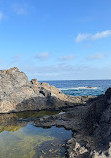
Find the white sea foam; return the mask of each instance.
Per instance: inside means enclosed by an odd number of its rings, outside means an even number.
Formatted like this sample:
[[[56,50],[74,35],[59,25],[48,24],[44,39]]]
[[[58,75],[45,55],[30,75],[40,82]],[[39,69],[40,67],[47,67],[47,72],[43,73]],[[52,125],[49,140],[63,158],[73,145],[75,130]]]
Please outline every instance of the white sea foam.
[[[61,115],[65,113],[66,112],[61,112],[57,115]]]
[[[78,87],[66,88],[60,88],[60,90],[77,90],[88,89],[92,89],[93,90],[98,89],[98,87],[94,87],[87,86],[83,87]]]

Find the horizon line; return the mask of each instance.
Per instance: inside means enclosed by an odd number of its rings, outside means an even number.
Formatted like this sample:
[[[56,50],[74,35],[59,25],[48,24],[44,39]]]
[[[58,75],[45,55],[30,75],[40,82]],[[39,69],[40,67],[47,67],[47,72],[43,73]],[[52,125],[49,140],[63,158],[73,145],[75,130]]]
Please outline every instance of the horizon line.
[[[98,81],[107,80],[111,80],[111,79],[65,79],[57,80],[59,79],[55,80],[37,80],[40,81]]]

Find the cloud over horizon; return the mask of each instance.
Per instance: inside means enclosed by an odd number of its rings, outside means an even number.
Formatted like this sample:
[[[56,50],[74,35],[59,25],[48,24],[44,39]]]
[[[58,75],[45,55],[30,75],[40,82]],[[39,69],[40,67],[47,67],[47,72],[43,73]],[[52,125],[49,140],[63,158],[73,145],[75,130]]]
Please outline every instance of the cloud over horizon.
[[[37,59],[44,60],[48,59],[50,55],[49,52],[42,52],[38,54],[33,58]]]
[[[104,59],[106,56],[106,54],[101,53],[98,53],[94,54],[90,56],[87,57],[88,60],[97,60]]]
[[[53,64],[55,65],[47,66],[43,66],[27,67],[28,66],[22,67],[22,70],[28,75],[29,79],[36,78],[40,81],[41,80],[62,80],[60,79],[70,80],[74,79],[79,80],[90,79],[88,80],[97,79],[110,79],[110,75],[111,67],[109,66],[105,66],[101,68],[93,66],[83,65],[76,66],[68,64]],[[96,79],[95,76],[95,72],[96,74]],[[104,70],[104,75],[103,73]]]
[[[66,61],[74,59],[74,55],[70,54],[66,56],[61,56],[60,55],[59,60],[64,61]]]
[[[104,38],[111,37],[111,30],[105,30],[105,31],[94,33],[96,34],[86,33],[79,33],[75,39],[75,42],[78,43],[88,40],[86,41],[92,41]]]

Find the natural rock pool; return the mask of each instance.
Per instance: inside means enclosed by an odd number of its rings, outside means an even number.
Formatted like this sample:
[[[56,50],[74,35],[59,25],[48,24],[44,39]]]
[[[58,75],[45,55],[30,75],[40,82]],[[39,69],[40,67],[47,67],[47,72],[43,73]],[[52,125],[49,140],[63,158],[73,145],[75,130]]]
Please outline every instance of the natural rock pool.
[[[34,126],[33,120],[36,120],[39,116],[39,118],[43,116],[50,115],[55,115],[61,112],[43,111],[39,112],[33,111],[31,112],[12,113],[10,114],[1,114],[0,117],[0,158],[64,158],[65,156],[65,151],[64,144],[65,144],[67,140],[71,138],[72,132],[64,129],[65,128],[58,128],[54,126],[50,128],[46,129],[39,127]]]

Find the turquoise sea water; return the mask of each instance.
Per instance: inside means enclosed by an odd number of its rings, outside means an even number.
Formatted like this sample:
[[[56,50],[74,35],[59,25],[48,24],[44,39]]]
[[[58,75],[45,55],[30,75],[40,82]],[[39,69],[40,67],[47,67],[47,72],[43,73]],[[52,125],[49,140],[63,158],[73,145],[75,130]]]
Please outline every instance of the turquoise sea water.
[[[42,82],[46,82],[50,84],[51,85],[53,85],[62,90],[62,92],[68,95],[78,96],[91,95],[97,95],[97,96],[101,94],[104,94],[107,89],[107,88],[111,87],[111,80],[62,80],[64,81],[60,80],[61,81],[57,80],[59,81],[40,81]]]

